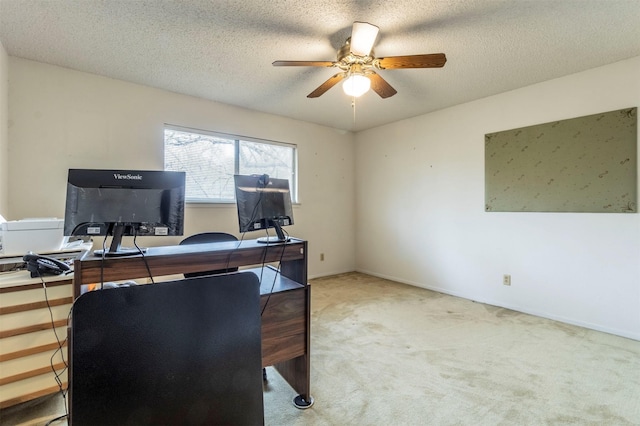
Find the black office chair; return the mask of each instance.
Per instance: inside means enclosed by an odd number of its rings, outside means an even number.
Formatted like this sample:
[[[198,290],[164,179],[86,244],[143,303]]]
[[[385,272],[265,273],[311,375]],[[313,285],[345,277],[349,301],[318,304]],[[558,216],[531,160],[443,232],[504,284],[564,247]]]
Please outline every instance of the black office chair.
[[[238,238],[231,234],[220,232],[207,232],[203,233],[195,234],[186,238],[180,242],[180,245],[191,244],[197,244],[219,242],[238,241]],[[183,274],[185,278],[207,275],[221,274],[238,271],[237,267],[230,268],[210,271],[190,273]],[[263,368],[263,381],[267,382],[267,373],[265,368]]]
[[[239,241],[234,235],[222,232],[206,232],[204,233],[195,234],[183,239],[179,245],[209,243],[220,242]],[[221,274],[238,271],[237,267],[208,271],[189,273],[184,274],[184,278],[197,277],[207,275]]]

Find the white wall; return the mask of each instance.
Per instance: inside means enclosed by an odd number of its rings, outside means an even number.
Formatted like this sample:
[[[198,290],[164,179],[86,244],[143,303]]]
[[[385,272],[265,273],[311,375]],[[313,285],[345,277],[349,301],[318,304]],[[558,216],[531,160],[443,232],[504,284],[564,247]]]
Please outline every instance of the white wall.
[[[11,157],[8,180],[3,178],[0,190],[9,181],[8,205],[2,213],[11,219],[32,216],[63,216],[65,171],[71,167],[162,168],[162,126],[167,123],[299,144],[301,205],[294,209],[296,223],[290,233],[310,240],[309,274],[315,276],[358,270],[472,299],[640,339],[640,219],[638,214],[484,213],[484,134],[491,132],[640,105],[640,57],[407,120],[357,134],[354,153],[353,136],[328,128],[16,58],[8,57],[9,109],[8,150]],[[238,234],[234,206],[201,207],[187,206],[186,234],[215,229]],[[6,53],[0,50],[0,80],[6,80]],[[178,239],[147,239],[143,245],[175,243]],[[512,274],[512,287],[502,286],[502,274]],[[0,132],[0,161],[6,161],[6,149]],[[325,253],[325,262],[319,262],[319,253]]]
[[[8,215],[8,154],[8,64],[8,54],[0,41],[0,215],[4,216]]]
[[[467,298],[605,331],[640,340],[640,214],[502,213],[484,213],[484,134],[640,105],[640,56],[631,59],[366,131],[356,134],[357,231],[356,236],[357,270]],[[502,285],[502,274],[512,274],[511,287]]]
[[[299,185],[300,205],[294,207],[295,225],[287,229],[291,235],[309,240],[309,273],[311,277],[355,270],[354,152],[353,135],[325,127],[281,117],[233,107],[200,99],[22,59],[9,57],[9,112],[12,125],[8,132],[10,153],[9,184],[10,219],[50,216],[63,217],[66,191],[66,176],[68,168],[163,169],[163,127],[164,123],[297,144],[299,151]],[[224,231],[239,235],[235,204],[214,206],[186,206],[185,235],[208,230]],[[140,238],[142,245],[175,244],[180,237],[166,238]],[[325,253],[325,260],[320,263],[320,253]],[[249,233],[249,238],[260,236]]]

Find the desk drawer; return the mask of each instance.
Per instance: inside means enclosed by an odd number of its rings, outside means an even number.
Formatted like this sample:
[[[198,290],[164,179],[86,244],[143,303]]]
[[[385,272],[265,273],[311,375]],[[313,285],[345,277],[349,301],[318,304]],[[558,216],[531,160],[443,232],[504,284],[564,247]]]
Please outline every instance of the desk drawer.
[[[284,361],[304,354],[306,349],[306,312],[305,288],[301,288],[272,294],[261,317],[262,347],[263,366],[265,366]],[[261,298],[261,310],[265,306],[268,296],[264,294]]]
[[[47,373],[39,375],[22,380],[5,384],[0,386],[0,409],[2,409],[24,402],[46,395],[58,392],[59,388],[55,381],[52,371]],[[61,373],[60,381],[61,380],[63,389],[67,389],[67,372],[65,371]]]
[[[262,339],[262,363],[263,367],[270,366],[305,354],[305,346],[306,342],[305,333],[295,335],[269,338],[270,339]]]

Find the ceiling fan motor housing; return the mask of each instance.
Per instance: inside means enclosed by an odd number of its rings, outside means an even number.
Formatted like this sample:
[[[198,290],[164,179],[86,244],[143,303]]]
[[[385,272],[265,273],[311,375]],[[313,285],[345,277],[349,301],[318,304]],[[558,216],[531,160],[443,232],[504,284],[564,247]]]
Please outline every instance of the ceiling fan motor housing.
[[[360,56],[352,53],[350,49],[350,38],[348,38],[345,43],[340,49],[337,54],[337,61],[336,66],[344,71],[351,72],[359,72],[363,73],[373,67],[374,59],[375,59],[373,50],[373,48],[368,56]],[[358,70],[354,69],[354,65],[358,66]]]

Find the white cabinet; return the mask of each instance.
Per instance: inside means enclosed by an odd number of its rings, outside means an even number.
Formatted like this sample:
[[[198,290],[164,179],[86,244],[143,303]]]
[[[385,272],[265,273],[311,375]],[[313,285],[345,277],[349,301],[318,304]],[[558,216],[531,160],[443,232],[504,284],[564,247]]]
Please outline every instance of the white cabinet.
[[[56,392],[60,390],[59,381],[64,390],[67,386],[67,367],[68,362],[67,339],[67,329],[69,316],[73,300],[73,275],[44,277],[45,284],[38,278],[31,278],[27,271],[0,274],[0,409]]]

